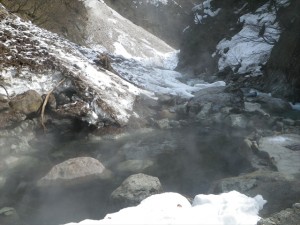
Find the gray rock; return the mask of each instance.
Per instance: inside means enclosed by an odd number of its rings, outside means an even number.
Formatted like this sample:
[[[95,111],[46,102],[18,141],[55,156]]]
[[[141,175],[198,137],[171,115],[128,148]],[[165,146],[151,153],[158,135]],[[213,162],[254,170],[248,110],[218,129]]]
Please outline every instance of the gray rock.
[[[211,111],[215,112],[219,112],[220,109],[224,107],[232,107],[234,108],[239,107],[243,107],[243,101],[242,96],[237,95],[232,93],[229,93],[225,92],[225,87],[209,87],[211,88],[206,88],[199,91],[194,94],[195,96],[189,103],[192,109],[194,108],[197,109],[196,105],[200,105],[202,106],[207,103],[211,103],[212,105]],[[199,112],[195,112],[196,114]]]
[[[295,125],[295,121],[291,119],[287,118],[285,119],[283,119],[282,122],[286,125],[290,126],[294,126]]]
[[[262,138],[259,142],[259,150],[262,151],[267,152],[275,165],[278,169],[278,171],[284,174],[289,177],[293,177],[300,174],[300,135],[294,134],[284,134],[286,135],[281,135],[269,137]]]
[[[290,103],[282,99],[278,98],[274,98],[266,94],[261,94],[256,97],[252,99],[253,101],[261,104],[263,110],[268,112],[269,114],[278,113],[283,113],[288,111],[292,109]]]
[[[240,114],[230,114],[228,118],[228,122],[231,127],[237,128],[241,128],[245,129],[247,127],[247,123],[248,123],[247,119],[244,115]]]
[[[268,115],[270,115],[262,109],[260,104],[258,103],[246,102],[244,103],[245,111],[248,112],[258,112],[265,116]]]
[[[79,157],[77,158],[72,158],[54,166],[47,174],[47,175],[40,179],[37,183],[38,187],[50,187],[60,185],[66,186],[67,187],[85,183],[97,180],[101,180],[110,178],[111,172],[106,169],[101,162],[93,158],[89,157]]]
[[[36,140],[35,129],[36,127],[40,125],[40,123],[36,120],[25,120],[18,124],[20,125],[11,129],[0,130],[0,154],[2,158],[12,153],[17,154],[25,154],[32,153],[37,151],[30,143],[34,140]],[[0,115],[0,119],[1,121],[1,117]]]
[[[155,194],[161,193],[162,189],[161,183],[160,182],[158,178],[140,173],[138,174],[132,175],[127,178],[116,190],[112,192],[111,197],[112,204],[119,207],[124,207],[133,206],[138,204],[143,200],[148,197]]]
[[[209,114],[210,111],[212,107],[212,103],[208,102],[210,103],[205,103],[202,107],[201,111],[197,114],[196,118],[200,120],[205,120]]]
[[[14,225],[21,224],[19,217],[15,209],[11,207],[4,207],[0,209],[0,220],[1,224],[10,225]]]
[[[166,119],[163,119],[156,121],[156,124],[158,128],[163,129],[167,129],[171,128],[169,119],[165,118]]]
[[[296,207],[292,207],[294,208],[289,208],[281,211],[275,214],[268,218],[262,219],[258,222],[258,225],[296,225],[300,224],[300,208]],[[300,203],[295,203],[298,204]]]
[[[26,115],[28,115],[32,113],[36,113],[40,108],[43,102],[42,97],[34,90],[30,90],[28,91],[27,91],[14,97],[9,103],[9,104],[13,111],[22,113]]]

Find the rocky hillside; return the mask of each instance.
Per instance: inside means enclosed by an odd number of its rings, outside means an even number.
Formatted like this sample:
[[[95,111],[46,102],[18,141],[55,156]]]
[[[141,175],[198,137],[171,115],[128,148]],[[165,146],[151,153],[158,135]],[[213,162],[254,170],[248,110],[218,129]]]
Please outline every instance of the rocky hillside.
[[[29,19],[38,25],[64,36],[75,43],[103,51],[118,54],[128,58],[136,57],[161,59],[163,54],[175,50],[167,44],[147,31],[127,20],[114,10],[106,5],[103,1],[91,0],[77,1],[79,0],[65,1],[58,0],[50,1],[46,1],[30,0],[25,2],[17,0],[12,2],[3,0],[3,4],[8,8],[22,17]]]
[[[165,41],[172,46],[178,49],[180,44],[183,29],[188,25],[190,12],[191,8],[196,4],[200,4],[201,0],[149,0],[137,0],[139,1],[127,0],[118,1],[112,0],[105,0],[106,5],[107,4],[118,12],[123,16],[131,21],[137,25],[142,27],[148,31],[154,34],[158,37]]]

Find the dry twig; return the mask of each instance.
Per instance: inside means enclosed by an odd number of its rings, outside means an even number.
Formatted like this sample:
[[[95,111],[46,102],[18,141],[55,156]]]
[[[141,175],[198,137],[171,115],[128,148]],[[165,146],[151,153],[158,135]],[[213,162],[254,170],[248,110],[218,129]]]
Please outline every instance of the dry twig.
[[[46,131],[46,127],[44,123],[44,118],[45,108],[48,102],[50,96],[52,92],[66,80],[66,78],[62,79],[52,90],[50,90],[46,96],[42,106],[41,115],[41,124],[43,127],[44,131]]]

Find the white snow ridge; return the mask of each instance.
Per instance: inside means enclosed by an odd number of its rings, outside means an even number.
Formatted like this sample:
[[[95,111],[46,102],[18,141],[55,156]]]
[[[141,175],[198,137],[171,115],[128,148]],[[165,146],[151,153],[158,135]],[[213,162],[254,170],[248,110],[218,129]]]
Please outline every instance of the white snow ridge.
[[[132,225],[161,224],[182,224],[213,225],[256,225],[260,218],[258,215],[259,210],[261,210],[266,201],[259,195],[253,198],[248,197],[235,191],[218,195],[197,195],[194,199],[192,204],[184,197],[182,195],[175,193],[164,193],[151,196],[144,200],[137,207],[130,207],[123,209],[118,212],[106,215],[104,219],[98,221],[94,220],[85,220],[78,223],[69,223],[65,225],[90,225],[113,224],[117,225],[124,224]]]

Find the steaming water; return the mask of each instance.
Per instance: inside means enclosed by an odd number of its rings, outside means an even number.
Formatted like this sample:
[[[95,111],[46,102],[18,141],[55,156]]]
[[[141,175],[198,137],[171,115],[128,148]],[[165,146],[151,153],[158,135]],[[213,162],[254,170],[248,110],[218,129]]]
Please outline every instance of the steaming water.
[[[15,194],[8,191],[6,195],[11,206],[15,207],[24,224],[33,224],[46,225],[66,223],[71,221],[76,222],[87,218],[94,219],[100,219],[107,213],[115,211],[109,204],[109,196],[112,191],[121,184],[124,179],[135,172],[120,170],[120,165],[127,160],[145,160],[152,162],[152,166],[147,167],[144,173],[158,177],[162,183],[164,191],[174,191],[190,197],[200,193],[206,193],[213,182],[218,179],[239,174],[250,169],[248,162],[239,152],[243,137],[240,131],[236,132],[221,128],[206,128],[197,126],[174,130],[153,130],[146,132],[134,132],[130,135],[118,138],[104,138],[97,140],[83,136],[80,140],[71,138],[66,142],[55,145],[48,143],[48,150],[45,144],[40,146],[43,153],[39,153],[40,159],[44,162],[43,166],[36,168],[34,173],[26,174],[16,170],[11,176],[11,187],[18,184],[19,189]],[[59,188],[37,192],[33,185],[35,181],[49,170],[51,166],[70,158],[78,156],[90,156],[96,158],[114,173],[113,179],[109,181],[95,182],[69,189]]]

